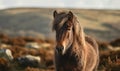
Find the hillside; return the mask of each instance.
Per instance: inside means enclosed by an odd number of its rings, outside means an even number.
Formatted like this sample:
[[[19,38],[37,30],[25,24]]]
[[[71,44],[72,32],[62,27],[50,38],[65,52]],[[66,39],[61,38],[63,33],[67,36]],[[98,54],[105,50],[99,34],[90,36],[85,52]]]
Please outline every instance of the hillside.
[[[11,36],[32,36],[37,37],[35,36],[42,38],[40,37],[45,38],[45,37],[52,38],[50,37],[54,38],[54,31],[53,33],[51,29],[52,25],[52,19],[53,21],[52,15],[53,11],[57,9],[53,9],[33,8],[12,8],[14,9],[10,9],[2,10],[0,12],[0,31],[1,33],[5,33]],[[85,32],[90,35],[95,37],[97,39],[103,41],[107,41],[112,40],[119,37],[120,33],[119,34],[120,30],[120,11],[108,10],[92,10],[74,9],[62,9],[65,10],[71,10],[77,16],[80,21],[80,22],[84,28]]]

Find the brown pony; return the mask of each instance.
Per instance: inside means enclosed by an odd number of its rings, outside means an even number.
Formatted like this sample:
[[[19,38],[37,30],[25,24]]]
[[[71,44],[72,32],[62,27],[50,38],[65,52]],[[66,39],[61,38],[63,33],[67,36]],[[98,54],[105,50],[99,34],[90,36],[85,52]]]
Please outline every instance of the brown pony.
[[[96,71],[97,69],[97,68],[99,61],[99,57],[98,46],[95,40],[90,37],[84,35],[83,30],[83,29],[80,24],[79,22],[73,13],[70,10],[68,13],[64,12],[60,12],[54,11],[53,15],[54,19],[53,24],[53,30],[57,31],[56,32],[56,42],[57,42],[55,50],[55,63],[56,71]]]

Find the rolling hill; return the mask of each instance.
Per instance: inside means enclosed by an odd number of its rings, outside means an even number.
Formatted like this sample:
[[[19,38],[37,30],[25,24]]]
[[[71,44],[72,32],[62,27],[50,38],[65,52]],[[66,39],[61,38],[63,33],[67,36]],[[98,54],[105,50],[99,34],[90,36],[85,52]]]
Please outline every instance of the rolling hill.
[[[71,10],[78,18],[80,22],[84,28],[85,33],[90,35],[94,37],[99,40],[103,41],[107,41],[112,40],[116,38],[119,38],[120,32],[120,10],[95,10],[77,9],[58,9],[40,8],[12,8],[10,9],[0,10],[0,32],[3,33],[7,34],[11,36],[29,36],[47,38],[54,38],[54,31],[53,33],[51,29],[52,25],[52,21],[53,19],[52,14],[54,10]]]

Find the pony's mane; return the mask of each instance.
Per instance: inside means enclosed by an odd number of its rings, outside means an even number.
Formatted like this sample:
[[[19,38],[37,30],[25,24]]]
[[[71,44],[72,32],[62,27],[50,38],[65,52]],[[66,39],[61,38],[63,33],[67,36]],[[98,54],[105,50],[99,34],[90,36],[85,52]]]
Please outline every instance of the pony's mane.
[[[73,37],[76,38],[77,42],[79,42],[80,45],[84,47],[85,45],[85,39],[83,29],[79,22],[79,21],[75,15],[73,17],[73,31],[75,36]]]

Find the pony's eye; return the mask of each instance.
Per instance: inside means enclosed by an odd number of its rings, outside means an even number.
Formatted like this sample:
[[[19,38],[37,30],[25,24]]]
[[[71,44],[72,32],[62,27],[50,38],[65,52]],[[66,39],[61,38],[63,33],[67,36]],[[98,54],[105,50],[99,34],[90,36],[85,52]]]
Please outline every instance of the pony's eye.
[[[70,24],[69,26],[68,24],[66,28],[68,29],[66,30],[68,30],[72,29],[71,28]]]
[[[67,30],[70,30],[70,28],[67,28]]]
[[[70,30],[71,28],[71,24],[69,22],[65,22],[65,26],[66,30]]]

